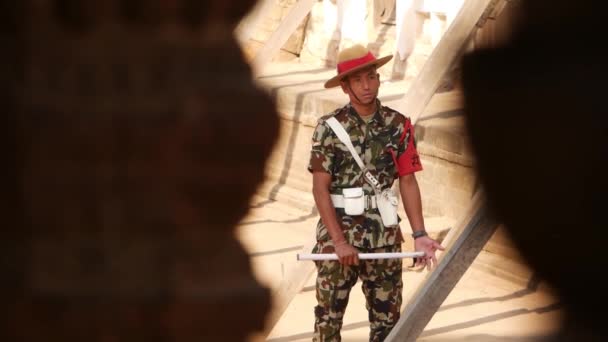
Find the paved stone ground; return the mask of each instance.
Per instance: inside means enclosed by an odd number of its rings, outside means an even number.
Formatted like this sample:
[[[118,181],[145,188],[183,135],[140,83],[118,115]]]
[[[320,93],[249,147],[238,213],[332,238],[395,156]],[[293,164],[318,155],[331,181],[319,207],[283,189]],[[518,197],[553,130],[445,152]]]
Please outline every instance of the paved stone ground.
[[[560,312],[558,301],[542,283],[538,283],[531,277],[529,286],[520,282],[513,282],[507,277],[488,272],[487,260],[492,258],[491,253],[483,252],[461,280],[431,321],[421,336],[420,341],[527,341],[536,336],[553,332],[557,329]],[[237,235],[251,255],[255,274],[262,283],[270,287],[277,286],[285,273],[285,268],[293,260],[303,244],[312,237],[318,216],[313,212],[309,212],[256,196],[252,202],[252,209],[237,229]],[[315,304],[313,276],[302,291],[293,300],[281,319],[270,333],[267,341],[280,342],[310,341],[313,327],[313,308]],[[360,287],[356,285],[353,289],[343,328],[343,341],[367,341],[368,328],[367,315]],[[406,286],[404,293],[405,300],[411,296],[425,274],[406,268],[404,275]],[[254,341],[265,340],[258,337]],[[435,222],[430,217],[429,222]]]

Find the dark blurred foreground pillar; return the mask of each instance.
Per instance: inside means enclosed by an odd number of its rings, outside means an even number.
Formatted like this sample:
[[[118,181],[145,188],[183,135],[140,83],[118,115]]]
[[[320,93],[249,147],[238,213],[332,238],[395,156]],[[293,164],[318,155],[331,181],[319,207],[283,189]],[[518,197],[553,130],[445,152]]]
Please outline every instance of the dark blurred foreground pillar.
[[[605,16],[608,7],[605,1],[583,0],[575,2],[562,0],[521,1],[521,10],[517,26],[511,39],[502,47],[475,51],[464,58],[463,81],[466,119],[477,161],[479,176],[494,214],[505,224],[515,244],[536,272],[554,288],[564,306],[565,315],[561,332],[552,339],[558,341],[608,341],[608,328],[605,317],[608,306],[608,295],[603,278],[608,268],[608,217],[605,203],[608,192],[608,108],[607,104],[608,56],[605,43],[608,32]]]
[[[250,333],[261,330],[270,306],[269,292],[254,280],[247,255],[234,236],[234,226],[247,211],[249,199],[263,178],[264,164],[278,133],[278,120],[272,102],[252,84],[250,70],[232,36],[233,25],[252,7],[254,0],[164,0],[109,0],[89,1],[67,0],[0,1],[0,32],[4,51],[1,57],[2,143],[2,181],[3,236],[0,240],[0,292],[3,316],[0,341],[243,341]]]

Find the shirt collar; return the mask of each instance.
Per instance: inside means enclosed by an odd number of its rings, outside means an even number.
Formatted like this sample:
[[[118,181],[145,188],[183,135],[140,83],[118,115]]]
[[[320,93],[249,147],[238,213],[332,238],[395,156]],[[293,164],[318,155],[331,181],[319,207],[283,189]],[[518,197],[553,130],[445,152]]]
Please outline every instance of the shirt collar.
[[[384,115],[384,111],[381,104],[380,100],[376,99],[377,108],[375,112],[369,122],[369,123],[376,122],[380,126],[385,126]],[[360,117],[351,103],[348,103],[348,111],[349,117],[353,120],[358,124],[366,124],[361,117]]]

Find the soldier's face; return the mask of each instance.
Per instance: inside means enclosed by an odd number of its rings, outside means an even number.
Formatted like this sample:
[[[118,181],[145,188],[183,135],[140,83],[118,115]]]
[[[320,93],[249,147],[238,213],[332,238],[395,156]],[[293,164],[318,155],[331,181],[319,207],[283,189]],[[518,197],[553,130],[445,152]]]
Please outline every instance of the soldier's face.
[[[343,91],[349,95],[351,101],[360,104],[365,105],[373,103],[377,97],[380,84],[380,77],[376,70],[374,66],[364,69],[353,74],[343,81],[341,83]]]

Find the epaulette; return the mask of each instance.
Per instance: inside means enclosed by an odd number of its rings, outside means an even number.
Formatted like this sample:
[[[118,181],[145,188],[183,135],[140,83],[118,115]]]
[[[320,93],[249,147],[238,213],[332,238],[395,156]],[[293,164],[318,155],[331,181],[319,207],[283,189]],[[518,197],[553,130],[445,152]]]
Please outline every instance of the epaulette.
[[[386,106],[382,106],[382,109],[385,114],[391,112],[389,113],[394,113],[398,115],[400,115],[406,118],[406,119],[410,119],[409,118],[407,115],[403,114],[396,110],[390,107]]]
[[[318,119],[318,124],[322,124],[328,119],[335,116],[340,113],[343,109],[344,108],[339,108],[334,111],[329,113],[329,114],[324,115]]]

